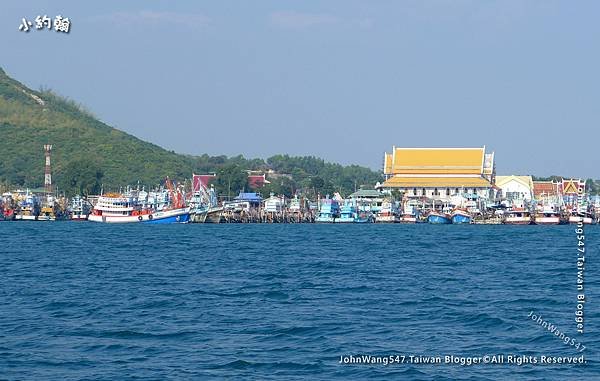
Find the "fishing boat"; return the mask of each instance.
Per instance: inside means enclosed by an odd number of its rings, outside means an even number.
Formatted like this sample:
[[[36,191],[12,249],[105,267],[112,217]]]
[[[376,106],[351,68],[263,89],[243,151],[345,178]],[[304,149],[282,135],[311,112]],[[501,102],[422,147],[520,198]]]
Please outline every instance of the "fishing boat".
[[[340,217],[333,222],[340,223],[354,223],[357,216],[357,210],[355,204],[350,200],[345,201],[340,210]]]
[[[185,223],[189,221],[190,215],[190,208],[185,206],[185,200],[182,191],[176,188],[167,177],[166,182],[168,189],[169,199],[162,203],[162,199],[158,198],[150,205],[147,200],[139,200],[139,192],[128,192],[124,194],[113,193],[100,196],[89,217],[88,220],[93,222],[114,223]]]
[[[170,208],[166,207],[161,210],[142,207],[136,198],[130,196],[118,194],[107,194],[99,197],[97,202],[87,220],[94,222],[113,223],[183,223],[188,222],[190,213],[188,207]]]
[[[372,221],[372,214],[365,210],[359,210],[358,204],[357,200],[351,199],[353,200],[346,200],[342,206],[340,210],[340,217],[334,220],[335,223],[364,223]]]
[[[7,192],[2,194],[0,201],[0,218],[7,221],[13,220],[15,216],[14,202],[13,200],[12,193]]]
[[[385,199],[382,203],[381,210],[376,214],[375,218],[375,222],[380,223],[394,223],[399,222],[398,210],[394,202],[389,199]]]
[[[561,214],[558,209],[551,205],[546,205],[537,213],[536,213],[533,220],[535,224],[540,225],[557,225],[566,223],[567,221],[562,218]]]
[[[406,200],[403,205],[402,213],[399,219],[399,223],[416,223],[423,222],[420,213],[419,202],[415,200]]]
[[[85,199],[78,195],[71,199],[71,202],[68,208],[69,219],[75,221],[83,221],[87,220],[90,213],[90,205]]]
[[[194,183],[194,189],[187,202],[190,207],[190,222],[209,223],[220,223],[224,208],[219,206],[215,190],[212,184],[209,188],[199,181]]]
[[[335,199],[324,198],[326,199],[322,199],[319,205],[319,211],[317,217],[315,218],[315,222],[320,223],[332,223],[336,221],[340,216],[340,209],[339,202]]]
[[[522,209],[512,209],[505,212],[503,222],[504,224],[517,225],[528,225],[533,224],[531,214],[528,210]]]
[[[455,224],[469,224],[473,222],[473,218],[471,214],[465,210],[461,209],[455,209],[451,214],[452,223]]]
[[[569,216],[568,222],[571,224],[576,224],[580,223],[587,224],[594,224],[595,222],[593,217],[591,213],[586,212],[583,216],[573,215]]]
[[[24,191],[17,191],[16,197],[17,205],[14,217],[15,220],[28,221],[35,221],[40,213],[40,205],[38,197],[32,193],[28,190]]]
[[[47,195],[42,198],[40,211],[36,219],[38,221],[56,221],[57,217],[57,209],[55,209],[55,201],[54,197],[50,195]]]
[[[56,220],[56,216],[54,212],[54,208],[48,205],[46,205],[41,208],[40,213],[37,217],[37,221],[54,221]]]
[[[428,214],[427,218],[427,222],[431,224],[451,224],[452,222],[451,215],[444,213],[436,211],[432,211]]]

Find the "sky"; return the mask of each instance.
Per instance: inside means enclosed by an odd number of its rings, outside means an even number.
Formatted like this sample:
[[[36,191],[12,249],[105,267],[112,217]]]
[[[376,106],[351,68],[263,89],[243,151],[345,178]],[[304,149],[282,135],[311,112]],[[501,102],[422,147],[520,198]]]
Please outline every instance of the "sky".
[[[600,178],[598,154],[600,146],[600,2],[453,0],[425,1],[112,1],[8,1],[0,5],[0,65],[9,75],[32,88],[47,87],[84,105],[105,123],[175,152],[191,154],[238,155],[266,158],[274,154],[313,155],[344,164],[358,164],[381,170],[384,152],[398,147],[482,147],[496,153],[497,174],[557,175]],[[23,17],[33,22],[38,15],[69,17],[71,24],[70,34],[34,29],[27,33],[17,30]]]

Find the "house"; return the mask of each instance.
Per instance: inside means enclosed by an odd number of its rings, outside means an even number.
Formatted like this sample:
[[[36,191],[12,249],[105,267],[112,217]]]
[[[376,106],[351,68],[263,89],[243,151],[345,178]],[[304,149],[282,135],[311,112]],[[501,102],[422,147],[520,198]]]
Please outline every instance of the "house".
[[[554,198],[558,197],[562,194],[561,190],[562,186],[562,182],[554,181],[533,181],[533,195],[536,200],[540,200],[544,198]]]
[[[285,205],[285,201],[283,196],[275,196],[274,193],[270,193],[270,197],[264,200],[264,211],[268,213],[279,213],[283,210]]]
[[[384,171],[385,180],[384,184],[379,184],[378,188],[388,191],[397,190],[402,192],[409,197],[449,201],[452,194],[469,194],[474,197],[491,198],[495,197],[496,190],[494,186],[495,178],[495,170],[494,153],[486,153],[485,146],[476,148],[401,148],[393,147],[392,152],[384,154]]]
[[[239,195],[234,198],[234,201],[239,202],[247,202],[253,207],[258,207],[262,201],[262,197],[257,193],[250,193],[240,192]]]
[[[265,184],[269,184],[270,182],[266,179],[266,175],[263,173],[256,171],[248,171],[248,184],[250,188],[255,189],[263,187]]]

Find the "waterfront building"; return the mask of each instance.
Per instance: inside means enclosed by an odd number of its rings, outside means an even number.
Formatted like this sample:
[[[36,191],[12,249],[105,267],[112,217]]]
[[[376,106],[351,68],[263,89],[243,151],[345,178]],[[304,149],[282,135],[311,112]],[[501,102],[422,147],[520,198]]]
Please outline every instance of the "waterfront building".
[[[501,197],[508,200],[523,200],[529,202],[533,199],[533,183],[532,176],[521,176],[512,175],[508,176],[496,176],[495,186],[501,190]]]
[[[550,180],[551,181],[533,181],[533,189],[534,199],[538,201],[551,198],[554,199],[558,199],[562,194],[561,190],[562,186],[562,182]]]
[[[377,213],[381,210],[384,199],[384,195],[380,191],[372,189],[361,189],[351,194],[348,198],[356,201],[358,206],[359,211],[364,212],[368,212]]]
[[[283,210],[285,206],[285,198],[282,196],[276,196],[271,191],[270,196],[270,197],[264,200],[264,211],[267,213],[281,213]]]
[[[494,153],[486,153],[485,146],[477,148],[401,148],[393,147],[392,152],[384,155],[384,171],[385,180],[383,184],[378,184],[378,188],[388,191],[396,190],[403,192],[405,196],[412,198],[427,198],[435,200],[449,201],[453,194],[468,194],[479,198],[490,199],[495,198],[497,189],[494,185],[495,181],[495,168]]]

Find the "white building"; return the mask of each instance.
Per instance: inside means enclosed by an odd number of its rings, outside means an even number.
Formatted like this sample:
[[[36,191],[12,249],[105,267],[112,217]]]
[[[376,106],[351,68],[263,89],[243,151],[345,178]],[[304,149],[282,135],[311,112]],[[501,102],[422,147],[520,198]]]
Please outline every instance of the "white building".
[[[512,175],[508,176],[496,176],[496,187],[501,188],[501,197],[510,200],[520,200],[531,201],[533,198],[533,181],[531,176],[521,176]]]

